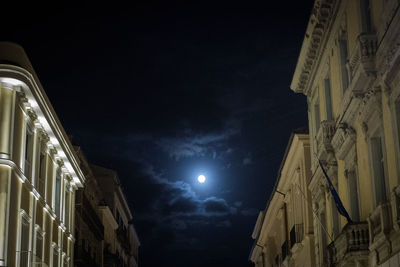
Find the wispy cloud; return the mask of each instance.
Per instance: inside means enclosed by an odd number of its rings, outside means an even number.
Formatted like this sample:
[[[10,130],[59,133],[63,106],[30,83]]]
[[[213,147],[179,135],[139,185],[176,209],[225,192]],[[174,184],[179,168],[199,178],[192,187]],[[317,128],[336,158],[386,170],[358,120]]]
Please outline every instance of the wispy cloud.
[[[231,149],[226,145],[226,141],[231,137],[235,135],[240,133],[239,122],[229,121],[224,130],[218,132],[202,134],[195,134],[190,130],[186,129],[186,130],[183,136],[175,137],[166,137],[159,139],[156,143],[163,150],[172,158],[178,161],[182,158],[185,158],[197,156],[205,156],[209,154],[214,158],[218,157],[217,156],[216,149],[224,148],[224,152],[227,151],[231,151]]]

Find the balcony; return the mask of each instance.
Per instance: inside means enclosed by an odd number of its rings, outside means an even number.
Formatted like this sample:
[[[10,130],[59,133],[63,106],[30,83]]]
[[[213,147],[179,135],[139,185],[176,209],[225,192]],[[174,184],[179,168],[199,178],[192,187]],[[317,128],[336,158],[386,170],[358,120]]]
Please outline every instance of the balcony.
[[[362,94],[365,88],[368,88],[368,83],[376,77],[375,59],[375,55],[377,50],[377,40],[375,34],[362,33],[358,36],[356,46],[353,53],[349,58],[348,67],[350,72],[351,80],[351,87],[354,94]]]
[[[103,240],[104,238],[104,227],[96,212],[87,198],[82,191],[81,193],[76,194],[76,213],[79,214],[84,221],[89,227],[89,228],[95,235],[98,240]]]
[[[333,120],[323,120],[325,121],[321,121],[320,127],[318,132],[317,135],[317,140],[318,158],[322,160],[327,160],[328,156],[332,151],[333,153],[333,148],[331,142],[333,137],[335,133],[335,121]]]
[[[120,225],[116,230],[117,238],[119,241],[122,247],[128,252],[129,252],[130,248],[131,248],[127,230],[123,225]],[[128,254],[130,253],[126,253]]]
[[[338,236],[328,247],[328,266],[345,266],[347,262],[354,262],[356,259],[360,261],[368,261],[369,249],[369,228],[367,222],[361,222],[357,223],[349,223],[344,227],[342,231]]]
[[[111,244],[106,244],[103,251],[104,259],[104,267],[118,267],[123,265],[121,258],[115,253],[111,252],[110,245]]]
[[[339,123],[336,131],[333,137],[331,142],[334,150],[335,150],[335,154],[338,159],[343,160],[350,154],[348,153],[355,153],[350,151],[353,147],[355,150],[356,137],[356,133],[354,129],[350,127],[345,123]]]
[[[74,254],[74,261],[77,267],[81,266],[95,267],[101,266],[95,262],[95,260],[83,247],[79,245],[75,245]]]
[[[369,234],[370,244],[369,249],[376,254],[373,261],[377,261],[377,265],[383,262],[390,257],[391,249],[392,251],[390,239],[392,228],[392,224],[391,203],[389,202],[378,205],[368,218]]]
[[[300,246],[301,248],[301,243],[304,237],[304,235],[303,224],[295,224],[290,231],[290,247],[293,254]]]

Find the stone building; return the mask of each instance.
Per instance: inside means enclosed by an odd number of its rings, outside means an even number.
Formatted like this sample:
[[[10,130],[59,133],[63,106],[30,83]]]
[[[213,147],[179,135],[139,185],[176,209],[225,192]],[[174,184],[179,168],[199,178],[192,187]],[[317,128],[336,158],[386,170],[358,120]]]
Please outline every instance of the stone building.
[[[329,0],[317,0],[313,7],[291,85],[291,89],[297,93],[302,93],[307,96],[311,153],[311,170],[312,176],[309,185],[312,195],[312,204],[314,212],[315,258],[316,266],[399,266],[400,236],[400,189],[399,185],[400,177],[400,67],[400,2],[396,0],[353,0],[349,1]],[[351,218],[351,223],[339,215],[318,161],[321,161]]]
[[[23,49],[15,44],[7,43],[0,43],[0,266],[72,266],[74,241],[74,202],[76,190],[84,185],[85,179],[79,164],[79,160],[30,63]]]
[[[109,207],[105,205],[102,192],[94,175],[80,147],[75,147],[77,153],[80,159],[80,165],[85,177],[85,183],[84,187],[76,191],[75,206],[75,233],[74,262],[75,266],[80,267],[103,266],[104,234],[104,227],[101,218],[101,213]]]
[[[255,241],[249,259],[254,263],[256,267],[279,266],[315,266],[314,246],[313,221],[311,202],[311,195],[308,189],[308,184],[311,178],[310,165],[310,154],[309,137],[306,130],[296,130],[291,136],[280,168],[278,177],[269,201],[264,211],[260,211],[252,236]]]
[[[104,198],[104,204],[108,206],[108,210],[104,207],[102,207],[102,213],[101,217],[103,221],[104,229],[104,266],[108,267],[115,266],[124,266],[134,267],[138,266],[138,250],[140,243],[135,229],[133,223],[133,217],[120,183],[120,181],[116,172],[110,169],[105,168],[98,166],[90,165],[102,191]]]

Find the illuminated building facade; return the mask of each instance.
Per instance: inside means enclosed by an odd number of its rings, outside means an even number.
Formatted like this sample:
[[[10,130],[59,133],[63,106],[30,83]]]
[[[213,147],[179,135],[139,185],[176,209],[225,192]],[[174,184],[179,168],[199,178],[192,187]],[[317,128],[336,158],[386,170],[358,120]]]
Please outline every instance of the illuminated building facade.
[[[42,87],[23,49],[16,45],[8,43],[0,43],[0,266],[73,266],[74,228],[74,202],[76,189],[84,184],[84,176],[79,166],[79,160]]]
[[[293,92],[302,93],[307,96],[311,153],[311,168],[312,176],[308,186],[311,191],[314,214],[315,256],[316,266],[399,266],[400,236],[400,89],[400,2],[395,0],[355,0],[349,1],[321,0],[315,2],[308,25],[291,86]],[[344,217],[339,215],[319,163],[318,158],[322,162],[352,220],[350,224]]]
[[[309,137],[306,130],[298,130],[293,133],[291,137],[288,145],[279,171],[279,175],[269,201],[265,210],[260,212],[252,236],[255,241],[249,257],[256,267],[279,266],[315,266],[314,239],[314,233],[311,199],[311,194],[307,187],[311,177]]]

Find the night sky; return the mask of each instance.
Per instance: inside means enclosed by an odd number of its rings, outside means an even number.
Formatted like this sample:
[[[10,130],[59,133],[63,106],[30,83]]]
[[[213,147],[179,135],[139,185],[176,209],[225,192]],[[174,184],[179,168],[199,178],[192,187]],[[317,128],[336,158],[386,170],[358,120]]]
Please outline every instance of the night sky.
[[[73,143],[82,147],[89,161],[117,171],[134,215],[134,222],[141,242],[139,266],[185,267],[200,266],[249,266],[248,257],[253,242],[251,235],[259,210],[264,209],[274,184],[289,136],[294,129],[307,126],[306,97],[293,93],[289,87],[302,43],[313,1],[219,1],[180,1],[135,1],[132,6],[115,1],[100,4],[95,2],[26,6],[21,4],[2,9],[1,35],[2,41],[13,41],[24,47],[49,98],[67,133],[73,136]],[[197,182],[198,174],[204,174],[208,179],[203,185]]]

